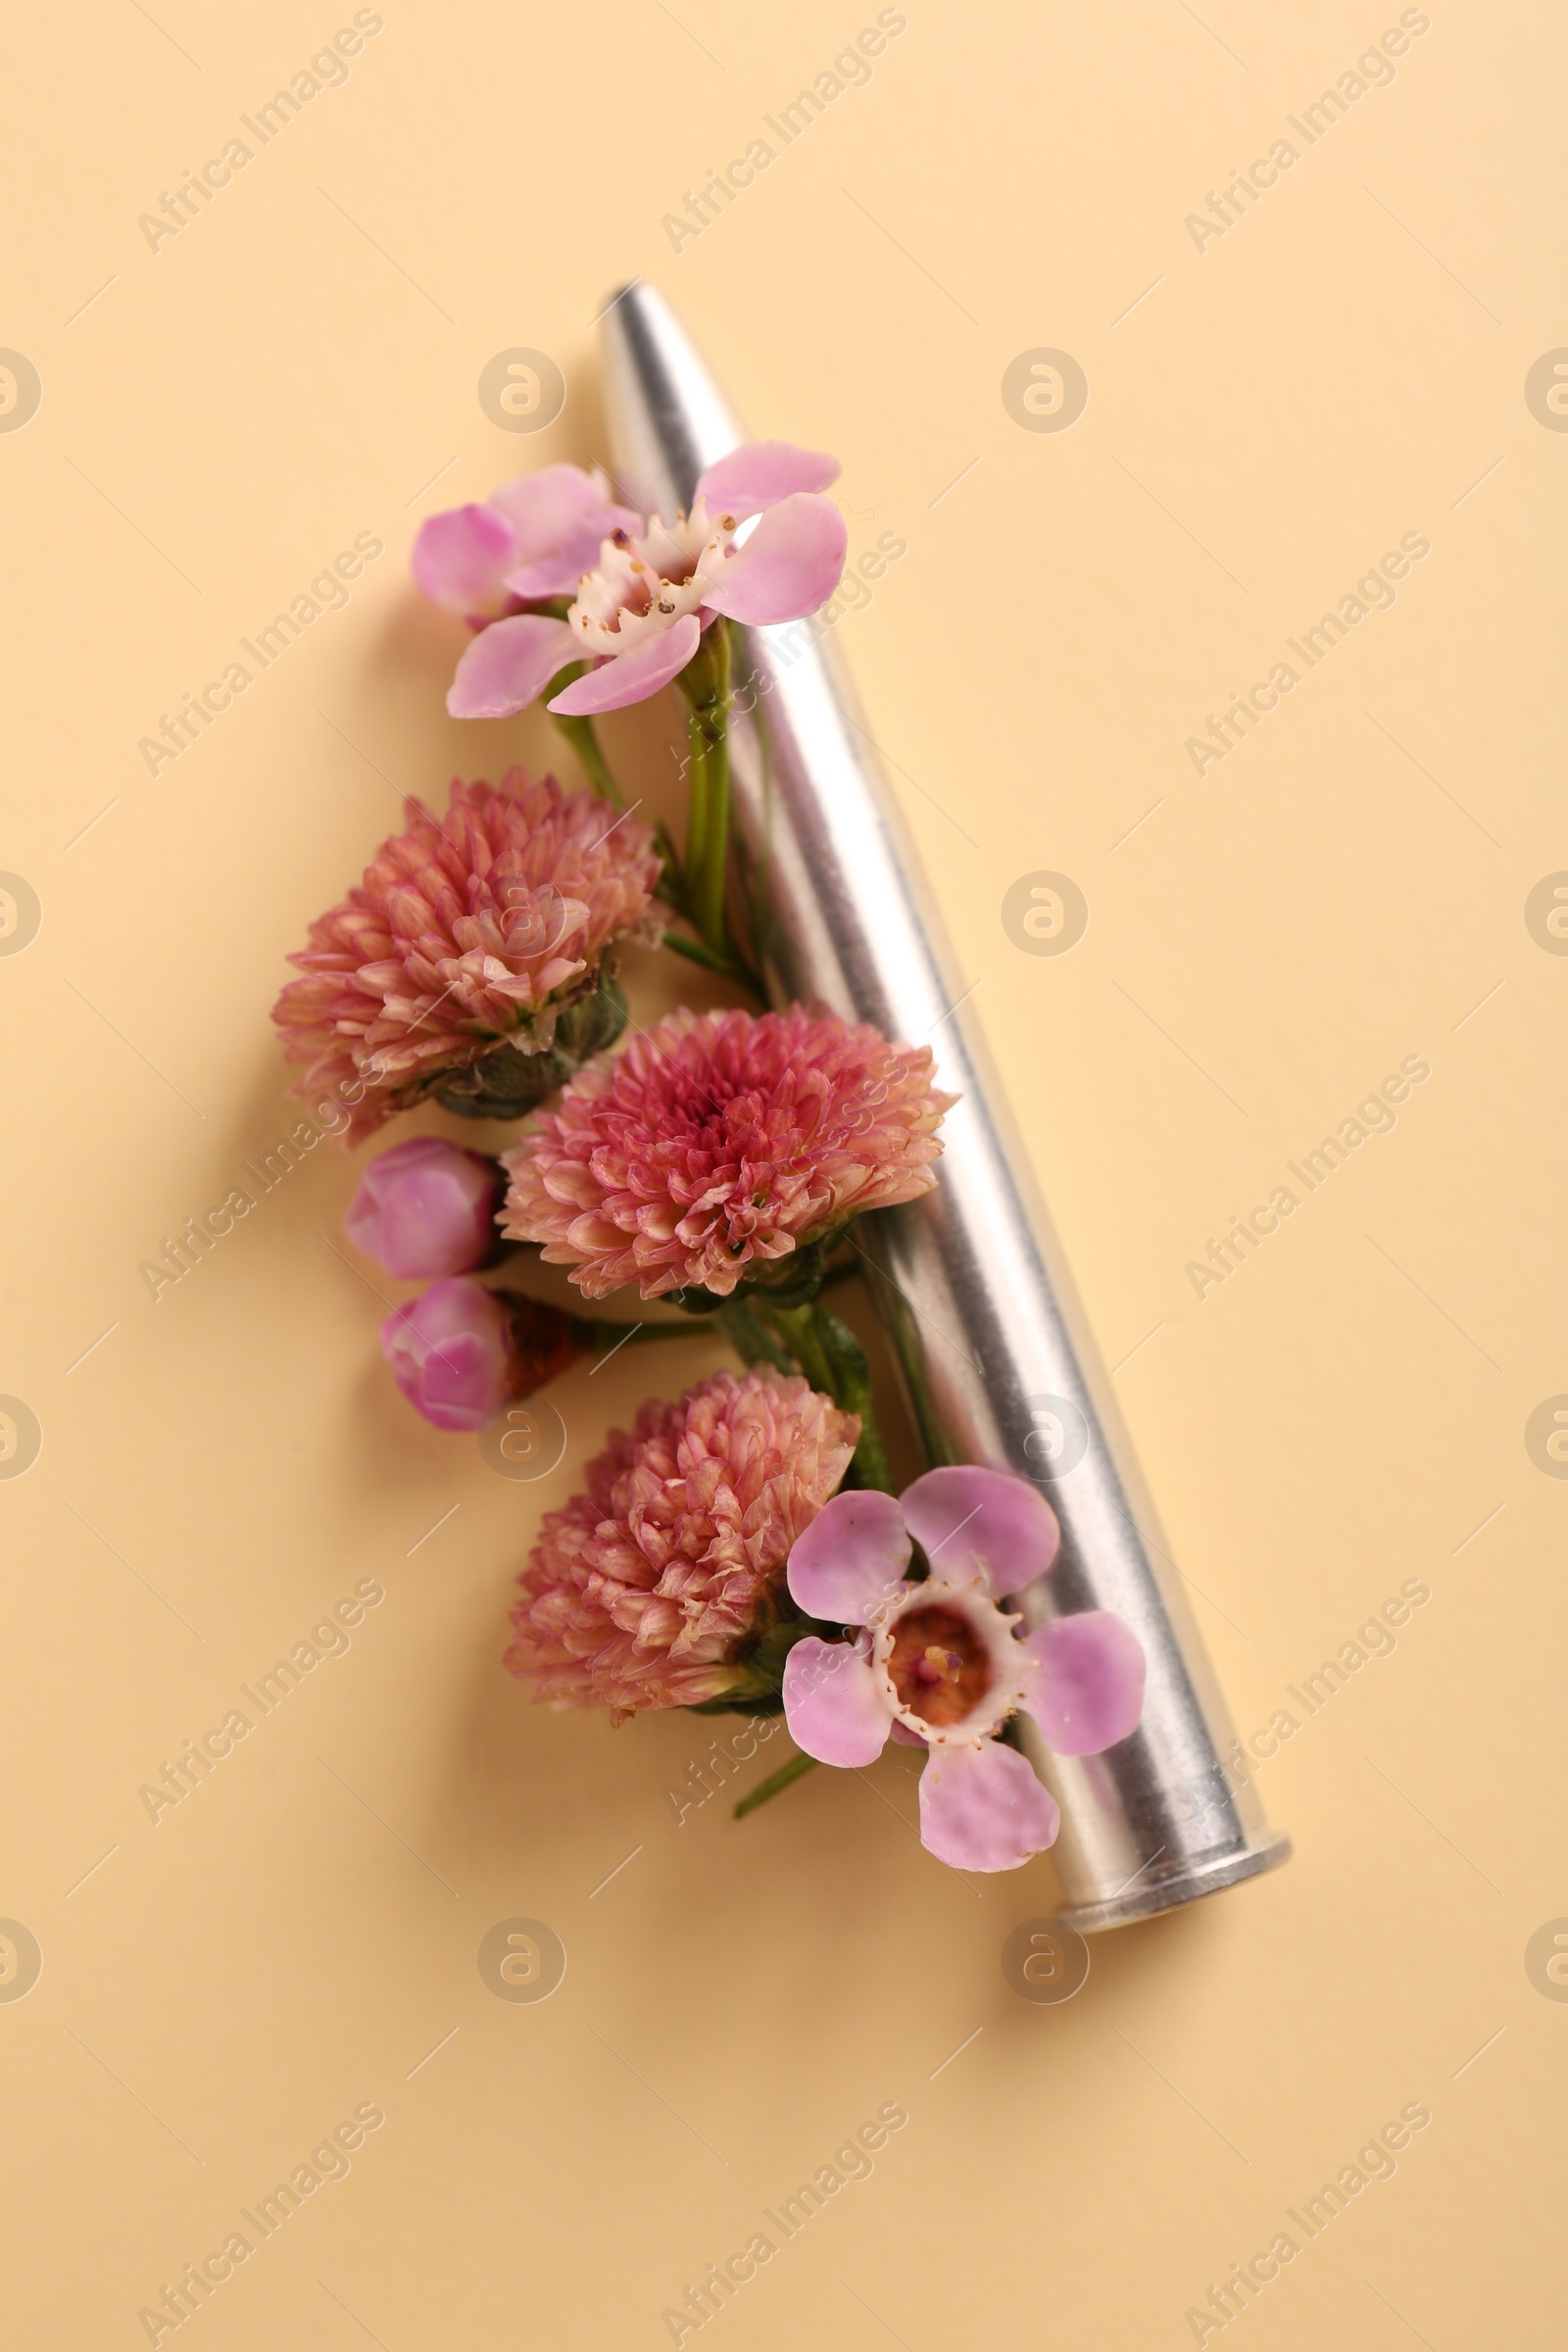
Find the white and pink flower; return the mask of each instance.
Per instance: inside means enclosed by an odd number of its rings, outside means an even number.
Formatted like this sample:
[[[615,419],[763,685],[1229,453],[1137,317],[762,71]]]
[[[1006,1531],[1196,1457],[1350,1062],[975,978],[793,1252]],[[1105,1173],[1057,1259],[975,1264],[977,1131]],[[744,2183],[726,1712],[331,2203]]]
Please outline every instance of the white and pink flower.
[[[525,602],[572,594],[581,575],[593,565],[603,541],[616,531],[640,528],[640,517],[612,500],[604,471],[558,464],[501,485],[487,502],[470,504],[427,517],[416,536],[412,561],[416,583],[430,600],[479,626]]]
[[[671,681],[694,659],[705,627],[719,616],[761,625],[798,619],[820,609],[842,576],[848,535],[842,514],[820,494],[838,477],[838,461],[780,441],[744,444],[704,471],[691,510],[668,521],[617,512],[567,584],[577,592],[566,618],[524,611],[492,620],[465,650],[446,706],[457,717],[507,717],[532,704],[567,664],[586,661],[590,668],[553,697],[548,708],[562,716],[588,716],[644,700]],[[499,492],[490,507],[460,510],[425,524],[415,565],[422,586],[450,608],[475,612],[481,595],[540,601],[582,549],[589,525],[587,505],[559,538],[549,558],[511,571],[499,569],[506,516],[498,514]]]
[[[787,1585],[797,1604],[812,1618],[855,1630],[842,1642],[808,1636],[792,1647],[783,1673],[787,1726],[800,1748],[819,1761],[846,1768],[869,1765],[892,1736],[926,1747],[919,1801],[922,1842],[942,1860],[966,1871],[1010,1870],[1054,1841],[1060,1811],[1020,1752],[995,1736],[1020,1708],[1033,1716],[1050,1747],[1068,1755],[1096,1754],[1130,1735],[1141,1717],[1145,1675],[1143,1645],[1122,1619],[1103,1610],[1048,1620],[1024,1637],[1021,1617],[1000,1606],[1051,1570],[1060,1544],[1058,1521],[1036,1490],[1017,1477],[978,1466],[947,1466],[919,1477],[900,1497],[869,1490],[843,1491],[829,1501],[790,1550]],[[926,1575],[909,1577],[917,1544]]]

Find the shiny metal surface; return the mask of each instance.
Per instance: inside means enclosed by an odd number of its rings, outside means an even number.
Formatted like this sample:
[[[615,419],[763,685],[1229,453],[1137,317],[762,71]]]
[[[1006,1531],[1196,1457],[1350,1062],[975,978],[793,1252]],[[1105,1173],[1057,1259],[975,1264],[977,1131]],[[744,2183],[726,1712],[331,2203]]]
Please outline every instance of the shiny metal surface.
[[[1250,1786],[1232,1787],[1223,1761],[1237,1747],[1228,1716],[991,1061],[916,857],[833,648],[807,623],[738,633],[733,762],[737,820],[769,988],[778,997],[820,1001],[902,1041],[931,1044],[940,1084],[961,1098],[945,1124],[939,1186],[925,1200],[860,1222],[856,1231],[932,1458],[998,1461],[1037,1480],[1063,1524],[1062,1556],[1044,1584],[1044,1613],[1112,1608],[1134,1625],[1149,1656],[1148,1703],[1138,1732],[1105,1755],[1072,1760],[1050,1755],[1021,1717],[1033,1761],[1062,1807],[1055,1854],[1066,1921],[1085,1933],[1124,1924],[1250,1877],[1288,1857],[1289,1839],[1267,1830]],[[616,477],[638,505],[666,511],[689,505],[697,472],[746,435],[720,389],[662,296],[639,284],[616,300],[604,318],[604,393]]]

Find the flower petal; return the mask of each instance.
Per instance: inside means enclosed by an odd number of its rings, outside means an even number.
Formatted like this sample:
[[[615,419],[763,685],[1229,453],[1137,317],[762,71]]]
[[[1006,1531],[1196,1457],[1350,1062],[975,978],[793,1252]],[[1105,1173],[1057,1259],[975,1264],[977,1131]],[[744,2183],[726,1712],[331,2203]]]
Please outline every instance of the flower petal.
[[[381,1349],[405,1396],[432,1425],[445,1430],[473,1431],[485,1425],[504,1407],[513,1387],[514,1365],[506,1308],[483,1285],[463,1277],[434,1283],[417,1298],[396,1308],[380,1327]]]
[[[738,523],[797,492],[821,492],[838,478],[841,468],[837,459],[785,442],[763,441],[744,444],[706,469],[697,482],[695,496],[706,499],[710,514],[728,514]]]
[[[863,1626],[876,1622],[880,1608],[900,1591],[912,1549],[898,1499],[877,1490],[853,1490],[835,1494],[795,1544],[789,1555],[787,1581],[792,1596],[808,1615],[829,1623]]]
[[[1054,1512],[1035,1488],[1017,1476],[979,1466],[956,1465],[939,1467],[915,1480],[900,1499],[906,1523],[941,1576],[956,1583],[977,1575],[999,1598],[1018,1592],[1053,1565],[1059,1547],[1060,1530]]]
[[[1064,1755],[1096,1754],[1123,1740],[1136,1728],[1142,1713],[1146,1673],[1146,1655],[1139,1639],[1123,1619],[1111,1612],[1093,1611],[1042,1623],[1025,1642],[1041,1666],[1033,1690],[1023,1703],[1038,1722],[1048,1746]]]
[[[701,625],[695,613],[687,613],[659,635],[646,637],[641,644],[573,681],[546,707],[560,715],[587,715],[621,708],[648,698],[669,682],[690,662],[700,643]],[[564,623],[555,624],[569,636]]]
[[[847,524],[838,510],[824,499],[799,492],[766,511],[746,543],[725,557],[715,575],[703,575],[704,607],[745,623],[766,625],[800,618],[818,610],[830,598],[842,575],[847,548]]]
[[[531,613],[499,620],[477,634],[460,660],[447,700],[448,713],[459,718],[493,718],[511,716],[535,701],[556,674],[574,658],[570,632],[564,621]]]
[[[518,560],[528,563],[561,542],[575,524],[606,510],[605,481],[572,465],[562,462],[510,480],[493,491],[490,504],[506,517],[514,530]]]
[[[885,1746],[893,1721],[870,1664],[851,1642],[830,1642],[808,1636],[791,1647],[783,1674],[783,1703],[789,1732],[799,1747],[821,1762],[843,1767],[861,1767],[875,1760]]]
[[[583,572],[595,566],[603,540],[618,527],[635,534],[643,527],[641,515],[607,502],[605,477],[563,462],[510,481],[493,492],[491,504],[512,524],[515,537],[514,564],[521,566],[509,575],[506,585],[519,597],[534,598],[572,591]]]
[[[920,1779],[919,1799],[922,1843],[944,1862],[957,1869],[988,1872],[1014,1869],[1054,1842],[1059,1828],[1059,1808],[1020,1752],[997,1740],[987,1740],[979,1746],[931,1750]]]
[[[471,504],[427,517],[421,525],[413,549],[412,567],[422,594],[446,610],[465,615],[488,613],[502,604],[504,575],[517,560],[516,542],[508,517],[483,505]]]

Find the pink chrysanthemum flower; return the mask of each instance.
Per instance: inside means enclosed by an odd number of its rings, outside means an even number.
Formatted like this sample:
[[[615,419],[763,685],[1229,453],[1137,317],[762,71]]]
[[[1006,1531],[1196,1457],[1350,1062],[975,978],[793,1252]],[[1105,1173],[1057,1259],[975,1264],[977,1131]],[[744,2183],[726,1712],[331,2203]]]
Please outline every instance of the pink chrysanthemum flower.
[[[439,820],[416,798],[407,802],[407,829],[385,841],[358,889],[311,926],[310,947],[289,958],[308,976],[286,985],[272,1010],[289,1059],[309,1065],[295,1093],[308,1096],[332,1083],[352,1109],[351,1135],[357,1140],[431,1090],[450,1107],[479,1115],[517,1116],[618,1032],[624,1011],[607,988],[617,943],[643,926],[660,868],[650,828],[584,790],[566,795],[552,775],[535,781],[514,768],[499,785],[454,781],[446,816]]]
[[[724,1298],[776,1261],[838,1231],[854,1214],[916,1199],[934,1185],[935,1130],[954,1099],[933,1088],[930,1050],[890,1045],[869,1025],[852,1026],[835,1014],[794,1005],[782,1013],[678,1011],[614,1055],[602,1054],[579,1072],[553,1110],[537,1112],[506,1162],[512,1183],[500,1220],[508,1238],[543,1244],[546,1261],[567,1265],[578,1288],[595,1298],[636,1280],[645,1298],[691,1287]]]
[[[612,1432],[607,1450],[588,1463],[586,1492],[546,1517],[512,1616],[516,1635],[504,1662],[542,1697],[562,1705],[608,1704],[619,1719],[632,1712],[776,1690],[777,1677],[748,1666],[747,1649],[774,1624],[789,1551],[838,1487],[858,1439],[859,1421],[798,1379],[756,1368],[739,1378],[722,1371],[673,1403],[655,1399],[642,1408],[633,1433]]]

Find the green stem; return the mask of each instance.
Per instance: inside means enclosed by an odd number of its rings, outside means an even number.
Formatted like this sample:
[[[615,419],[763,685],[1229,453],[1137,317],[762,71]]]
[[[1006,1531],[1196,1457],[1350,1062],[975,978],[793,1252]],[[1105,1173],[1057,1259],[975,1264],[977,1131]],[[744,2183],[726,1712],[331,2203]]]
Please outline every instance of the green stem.
[[[850,1328],[816,1300],[792,1308],[765,1305],[762,1294],[752,1294],[751,1305],[782,1336],[813,1387],[830,1396],[841,1408],[858,1415],[860,1430],[848,1483],[891,1493],[895,1491],[888,1458],[876,1418],[866,1357]]]
[[[720,618],[708,629],[698,653],[678,681],[690,705],[687,723],[691,761],[691,776],[685,875],[693,922],[704,942],[718,956],[730,956],[724,906],[730,812],[728,715],[730,696],[730,648],[727,622]]]
[[[552,713],[554,723],[571,746],[600,795],[617,809],[623,808],[624,802],[610,769],[591,719],[582,715],[576,716]],[[564,671],[552,682],[550,692],[559,691],[564,679],[582,672],[584,664],[573,664],[570,672]]]
[[[731,1298],[714,1309],[711,1318],[748,1366],[760,1361],[767,1362],[787,1376],[796,1370],[795,1360],[769,1328],[767,1320],[754,1311],[744,1299]]]
[[[733,1817],[739,1820],[781,1791],[815,1766],[817,1759],[801,1752],[761,1782],[733,1807]]]
[[[838,1399],[833,1370],[816,1327],[814,1307],[810,1304],[790,1308],[766,1306],[762,1298],[754,1297],[754,1301],[784,1339],[813,1388]]]
[[[663,861],[663,869],[655,895],[680,913],[689,915],[685,877],[679,857],[667,826],[662,819],[656,819],[654,826],[657,844]]]
[[[570,1319],[574,1337],[579,1345],[602,1356],[624,1345],[649,1344],[680,1336],[706,1336],[706,1318],[669,1319],[633,1324],[619,1320],[572,1315]]]
[[[665,931],[662,944],[704,967],[740,982],[760,1003],[766,1003],[761,979],[732,950],[718,955],[702,941],[689,939],[676,933]]]

